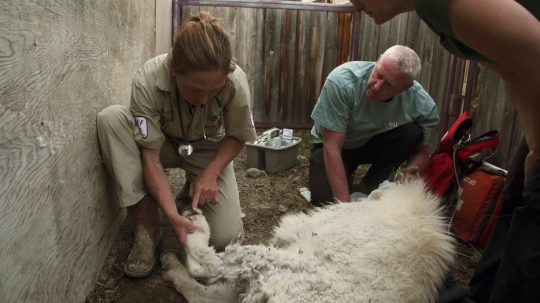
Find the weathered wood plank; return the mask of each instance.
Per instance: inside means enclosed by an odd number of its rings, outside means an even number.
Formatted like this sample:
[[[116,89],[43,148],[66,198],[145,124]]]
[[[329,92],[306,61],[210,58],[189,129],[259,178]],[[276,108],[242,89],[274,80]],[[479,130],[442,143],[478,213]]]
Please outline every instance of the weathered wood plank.
[[[131,77],[139,66],[155,52],[155,7],[153,1],[45,1],[0,1],[0,8],[0,167],[0,243],[0,271],[0,302],[82,302],[91,289],[111,245],[122,216],[107,187],[105,171],[100,161],[95,125],[96,113],[109,104],[129,103]]]
[[[313,28],[314,34],[314,38],[312,40],[312,48],[314,55],[311,65],[312,65],[312,78],[309,82],[313,85],[311,89],[312,95],[304,102],[299,102],[299,100],[293,100],[297,103],[301,103],[298,111],[299,121],[306,122],[310,122],[311,120],[310,116],[314,105],[316,103],[326,76],[325,70],[324,69],[326,37],[326,32],[334,30],[332,28],[327,26],[328,14],[318,14],[314,17],[317,18],[317,26]]]
[[[297,47],[295,56],[296,72],[296,78],[295,85],[297,93],[295,100],[309,100],[308,91],[309,93],[310,59],[310,45],[312,35],[310,25],[312,18],[311,12],[303,11],[298,14],[297,25]]]
[[[279,98],[279,82],[278,78],[279,66],[279,55],[281,46],[279,42],[281,38],[281,22],[284,10],[280,9],[278,10],[274,10],[274,14],[267,14],[267,36],[265,38],[265,61],[265,99],[266,107],[268,110],[269,116],[268,114],[269,121],[279,121],[282,108]]]
[[[281,39],[280,44],[279,77],[279,88],[278,97],[280,101],[284,103],[285,112],[294,112],[293,105],[294,107],[292,95],[294,85],[292,83],[294,76],[294,57],[295,41],[296,36],[293,30],[293,21],[296,21],[297,11],[285,11],[283,19]]]
[[[264,49],[265,33],[265,25],[266,11],[261,9],[262,10],[257,10],[255,26],[256,26],[256,33],[257,40],[253,52],[256,59],[254,71],[249,77],[253,78],[254,88],[254,93],[252,96],[253,100],[253,116],[256,121],[264,120],[264,114],[266,109],[264,105],[264,73],[260,72],[264,69],[264,58],[265,54]]]
[[[334,68],[338,66],[337,61],[337,45],[342,41],[338,41],[336,33],[334,29],[337,29],[338,23],[338,15],[334,14],[328,14],[327,17],[326,28],[328,28],[325,35],[325,47],[323,68],[324,72],[323,74],[322,86],[327,76]]]
[[[376,25],[370,17],[362,13],[361,26],[360,44],[358,58],[363,61],[375,61],[379,54],[379,37],[380,27]]]
[[[155,28],[156,36],[156,41],[155,54],[161,54],[165,53],[169,51],[172,45],[172,0],[155,0],[156,8],[156,12],[155,16],[156,24]]]
[[[473,110],[473,135],[477,136],[489,130],[495,129],[499,131],[501,142],[497,153],[490,162],[505,167],[509,167],[511,158],[517,147],[522,136],[521,127],[518,120],[516,111],[514,107],[508,100],[504,87],[504,83],[494,72],[490,71],[480,66],[476,81],[474,101],[472,106]]]

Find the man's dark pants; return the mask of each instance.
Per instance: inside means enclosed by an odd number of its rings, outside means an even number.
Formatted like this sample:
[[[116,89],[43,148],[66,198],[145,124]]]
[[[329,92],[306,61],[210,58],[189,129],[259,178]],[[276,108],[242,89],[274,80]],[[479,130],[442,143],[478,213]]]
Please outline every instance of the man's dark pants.
[[[342,157],[347,177],[351,176],[360,164],[371,164],[370,168],[364,177],[362,181],[369,191],[376,189],[381,182],[388,179],[392,171],[397,168],[400,164],[416,152],[417,146],[422,142],[423,136],[422,129],[415,123],[409,123],[397,127],[387,132],[374,136],[364,145],[359,148],[351,150],[342,149]],[[311,203],[317,206],[322,205],[333,200],[333,195],[326,174],[324,163],[323,148],[322,144],[314,144],[310,154],[309,181],[309,185],[311,192]]]
[[[492,234],[485,248],[469,286],[470,287],[469,298],[477,302],[540,302],[540,159],[536,159],[535,166],[526,186],[524,188],[524,159],[528,152],[527,146],[524,139],[515,155],[505,189],[503,209]]]

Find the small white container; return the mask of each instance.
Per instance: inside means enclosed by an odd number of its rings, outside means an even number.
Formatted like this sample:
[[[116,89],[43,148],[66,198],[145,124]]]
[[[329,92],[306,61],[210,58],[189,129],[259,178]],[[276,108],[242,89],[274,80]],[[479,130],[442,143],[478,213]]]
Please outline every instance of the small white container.
[[[268,173],[272,173],[287,170],[295,165],[298,152],[298,145],[301,141],[301,138],[293,136],[290,140],[283,139],[280,135],[258,143],[246,142],[247,154],[247,164],[248,168],[252,168],[265,169]]]

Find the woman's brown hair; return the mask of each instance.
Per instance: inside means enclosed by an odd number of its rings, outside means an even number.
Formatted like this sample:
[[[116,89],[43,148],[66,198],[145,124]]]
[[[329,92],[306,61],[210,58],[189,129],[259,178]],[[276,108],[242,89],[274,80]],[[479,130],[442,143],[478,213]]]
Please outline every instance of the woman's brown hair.
[[[232,53],[230,39],[228,34],[225,30],[222,21],[205,12],[200,13],[191,17],[184,22],[175,36],[173,47],[173,54],[171,62],[171,69],[173,73],[183,75],[197,71],[217,70],[222,70],[227,74],[235,70],[235,66],[232,60]]]

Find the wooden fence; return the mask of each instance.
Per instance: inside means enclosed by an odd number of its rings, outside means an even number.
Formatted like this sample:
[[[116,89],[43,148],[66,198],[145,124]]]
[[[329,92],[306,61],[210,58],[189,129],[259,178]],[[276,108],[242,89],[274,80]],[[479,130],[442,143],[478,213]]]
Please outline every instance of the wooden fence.
[[[207,11],[223,19],[232,38],[235,57],[238,63],[247,72],[253,103],[253,114],[258,127],[276,126],[281,127],[308,128],[313,124],[310,115],[328,73],[335,67],[349,60],[375,60],[387,48],[396,44],[406,45],[414,49],[422,60],[422,71],[418,80],[430,94],[438,105],[441,119],[439,130],[432,139],[432,148],[436,147],[440,137],[462,111],[470,110],[474,119],[473,136],[491,129],[500,129],[502,142],[500,151],[494,161],[498,165],[505,166],[521,135],[512,106],[506,102],[501,83],[493,73],[483,70],[476,64],[456,58],[441,47],[437,36],[413,13],[402,14],[380,27],[365,15],[352,12],[350,5],[343,5],[281,1],[210,1],[176,0],[173,5],[175,9],[173,32],[182,20],[200,11]]]
[[[477,66],[476,75],[473,85],[473,93],[470,102],[469,111],[473,119],[473,135],[477,136],[489,130],[494,129],[499,131],[501,143],[497,152],[490,162],[497,164],[508,169],[510,163],[511,157],[517,148],[523,136],[517,113],[514,107],[509,101],[505,92],[503,82],[494,72],[490,71],[485,68]]]
[[[248,75],[253,104],[254,119],[259,124],[307,128],[311,125],[310,114],[327,74],[335,67],[348,60],[349,52],[349,38],[351,34],[351,24],[352,14],[341,7],[334,11],[301,10],[281,7],[273,8],[251,8],[208,6],[209,4],[219,5],[221,1],[190,1],[200,2],[198,6],[184,5],[181,12],[182,20],[200,11],[207,11],[223,19],[230,33],[236,60],[239,65]],[[324,5],[310,4],[311,7],[328,7]],[[300,2],[294,5],[307,6]]]

